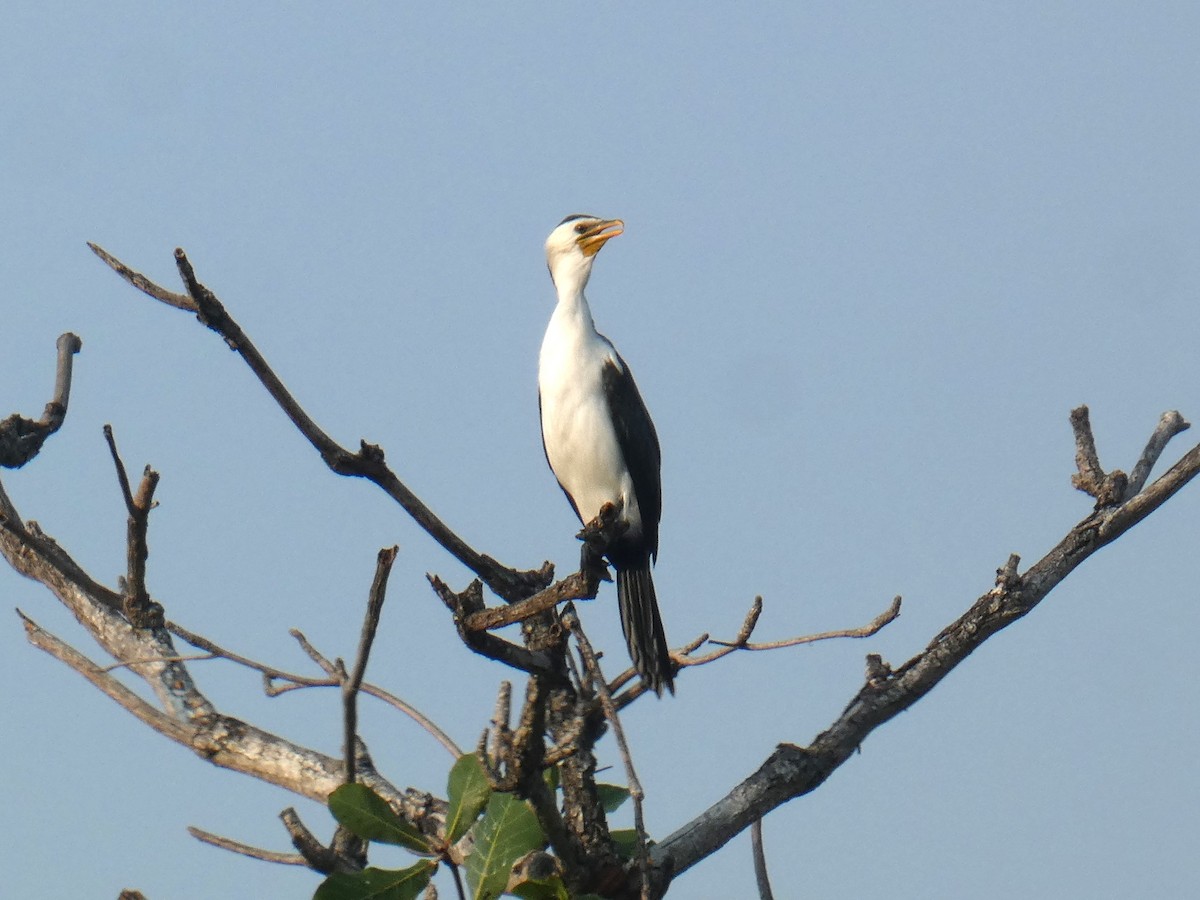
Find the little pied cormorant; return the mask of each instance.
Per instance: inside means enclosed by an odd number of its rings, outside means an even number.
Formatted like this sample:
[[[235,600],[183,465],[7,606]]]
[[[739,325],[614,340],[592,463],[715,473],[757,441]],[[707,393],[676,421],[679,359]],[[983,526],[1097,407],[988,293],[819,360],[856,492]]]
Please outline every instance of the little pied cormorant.
[[[672,665],[651,576],[651,562],[656,559],[661,505],[660,449],[655,429],[629,369],[611,342],[596,330],[584,292],[596,255],[606,241],[623,233],[623,222],[575,214],[563,220],[548,237],[545,246],[548,267],[557,293],[557,303],[541,347],[539,361],[539,403],[544,451],[549,465],[580,520],[587,525],[607,502],[619,508],[627,529],[607,547],[606,554],[616,573],[619,610],[630,657],[643,681],[660,696],[665,688],[673,693]]]

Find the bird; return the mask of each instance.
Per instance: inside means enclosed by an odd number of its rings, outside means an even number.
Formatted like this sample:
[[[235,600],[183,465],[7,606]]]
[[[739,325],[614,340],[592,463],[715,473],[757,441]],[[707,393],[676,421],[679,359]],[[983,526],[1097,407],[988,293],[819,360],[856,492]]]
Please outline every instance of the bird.
[[[547,462],[580,521],[587,527],[609,503],[618,511],[624,531],[610,541],[603,552],[615,570],[620,618],[630,657],[642,681],[661,698],[664,688],[674,694],[673,669],[650,568],[657,556],[661,507],[661,452],[656,430],[629,367],[610,340],[597,331],[584,291],[598,253],[607,241],[625,232],[622,220],[572,214],[563,219],[545,241],[546,261],[558,300],[540,348],[538,372],[539,408],[543,447]]]

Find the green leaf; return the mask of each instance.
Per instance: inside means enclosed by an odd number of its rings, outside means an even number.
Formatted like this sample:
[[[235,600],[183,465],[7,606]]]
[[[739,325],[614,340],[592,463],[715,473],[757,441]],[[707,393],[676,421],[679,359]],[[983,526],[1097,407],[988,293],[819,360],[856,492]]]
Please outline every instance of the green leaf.
[[[530,879],[513,886],[511,893],[523,900],[572,900],[571,896],[561,878],[556,875],[548,879]]]
[[[492,793],[482,819],[476,823],[474,830],[474,848],[465,861],[466,874],[473,900],[495,900],[505,891],[512,865],[524,855],[545,845],[545,838],[534,814],[526,803],[510,794]]]
[[[360,837],[379,842],[399,845],[418,853],[430,853],[431,849],[425,837],[412,825],[395,813],[385,800],[368,787],[358,783],[343,784],[329,795],[328,804],[331,812],[339,823]]]
[[[371,868],[355,873],[334,873],[325,879],[314,894],[314,900],[415,900],[429,882],[438,864],[433,860],[420,860],[412,866],[402,870],[390,870]]]
[[[546,784],[551,792],[557,791],[560,785],[560,771],[558,765],[548,767],[544,770],[543,775]]]
[[[465,754],[456,761],[450,772],[448,786],[448,810],[446,820],[446,838],[448,843],[454,843],[466,833],[486,806],[491,792],[487,777],[480,760],[476,754]]]
[[[628,788],[620,785],[600,783],[596,785],[599,798],[606,813],[613,813],[629,798],[630,792]]]
[[[610,831],[610,836],[616,846],[617,853],[624,859],[632,859],[636,856],[638,848],[638,838],[636,829],[621,829]],[[648,843],[652,845],[653,841]]]

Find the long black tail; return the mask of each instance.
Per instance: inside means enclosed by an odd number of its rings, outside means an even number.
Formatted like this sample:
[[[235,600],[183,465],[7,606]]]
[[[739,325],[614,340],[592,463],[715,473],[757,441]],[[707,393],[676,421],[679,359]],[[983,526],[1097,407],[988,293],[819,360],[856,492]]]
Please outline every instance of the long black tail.
[[[659,611],[648,559],[639,565],[627,568],[617,568],[617,590],[621,620],[630,656],[637,671],[645,683],[661,697],[664,688],[674,694],[672,666],[665,634]]]

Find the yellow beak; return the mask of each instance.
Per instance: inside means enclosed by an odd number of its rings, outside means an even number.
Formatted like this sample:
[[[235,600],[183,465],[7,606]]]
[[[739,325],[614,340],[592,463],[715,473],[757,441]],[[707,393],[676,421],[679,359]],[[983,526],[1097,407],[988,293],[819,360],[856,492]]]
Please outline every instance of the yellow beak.
[[[597,222],[577,238],[577,243],[585,256],[594,256],[608,240],[623,233],[624,224],[622,220],[614,219]]]

